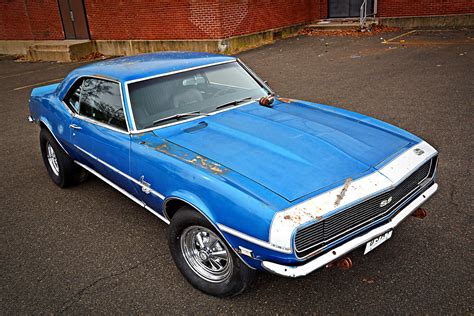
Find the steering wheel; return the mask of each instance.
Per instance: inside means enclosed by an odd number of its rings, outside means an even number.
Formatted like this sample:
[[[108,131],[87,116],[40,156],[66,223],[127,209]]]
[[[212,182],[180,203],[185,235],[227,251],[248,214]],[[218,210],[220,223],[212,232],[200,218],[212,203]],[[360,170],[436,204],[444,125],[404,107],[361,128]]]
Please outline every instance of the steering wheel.
[[[116,119],[118,113],[121,112],[123,113],[123,109],[122,107],[117,109],[112,113],[112,114],[110,118],[109,118],[107,123],[110,124],[111,124],[114,119]]]

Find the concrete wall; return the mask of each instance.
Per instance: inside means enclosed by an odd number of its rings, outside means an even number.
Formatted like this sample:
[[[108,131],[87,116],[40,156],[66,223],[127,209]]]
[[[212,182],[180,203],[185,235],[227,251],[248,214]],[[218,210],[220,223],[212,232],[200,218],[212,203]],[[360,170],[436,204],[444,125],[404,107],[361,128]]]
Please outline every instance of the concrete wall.
[[[409,16],[411,17],[432,15],[436,16],[445,15],[466,14],[470,14],[474,13],[474,0],[378,0],[378,11],[377,16],[382,17],[396,17]]]
[[[429,28],[472,27],[474,26],[474,14],[467,14],[463,15],[454,15],[432,16],[401,17],[386,17],[380,18],[380,24],[387,26],[391,26],[405,28]]]
[[[235,53],[267,44],[273,43],[277,39],[290,37],[296,35],[301,28],[304,24],[275,29],[249,34],[234,36],[224,39],[194,40],[93,40],[95,51],[108,56],[119,55],[132,55],[150,52],[175,50],[180,51],[194,51],[231,54]]]

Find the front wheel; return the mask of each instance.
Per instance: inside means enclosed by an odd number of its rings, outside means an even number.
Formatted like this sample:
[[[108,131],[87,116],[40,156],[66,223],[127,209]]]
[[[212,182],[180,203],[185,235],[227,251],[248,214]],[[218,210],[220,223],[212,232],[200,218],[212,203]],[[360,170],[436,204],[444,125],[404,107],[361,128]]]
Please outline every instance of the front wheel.
[[[72,159],[68,155],[59,145],[51,134],[46,129],[42,128],[40,134],[40,144],[42,157],[48,173],[53,182],[60,187],[64,188],[81,182],[87,178],[88,172],[76,165]]]
[[[196,211],[189,207],[182,207],[172,219],[169,229],[169,245],[172,256],[178,268],[188,281],[196,288],[205,293],[218,297],[233,296],[241,293],[250,285],[254,278],[255,274],[255,270],[250,269],[233,251],[230,247],[210,223]]]

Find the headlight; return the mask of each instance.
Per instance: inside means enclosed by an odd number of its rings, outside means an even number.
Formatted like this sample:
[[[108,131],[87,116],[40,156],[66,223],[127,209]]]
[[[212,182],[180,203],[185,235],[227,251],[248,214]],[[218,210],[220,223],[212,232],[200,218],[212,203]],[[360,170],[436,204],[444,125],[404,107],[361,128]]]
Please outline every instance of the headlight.
[[[292,250],[292,235],[294,230],[299,226],[310,221],[317,220],[322,220],[322,215],[326,213],[319,207],[317,207],[317,202],[316,198],[313,198],[280,212],[276,213],[273,219],[270,231],[269,241],[273,246],[287,250]]]

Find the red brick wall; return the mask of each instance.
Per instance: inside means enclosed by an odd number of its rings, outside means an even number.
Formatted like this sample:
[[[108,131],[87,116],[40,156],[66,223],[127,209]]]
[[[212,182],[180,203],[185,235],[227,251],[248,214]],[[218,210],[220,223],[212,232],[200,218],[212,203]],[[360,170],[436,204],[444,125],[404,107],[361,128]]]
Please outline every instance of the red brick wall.
[[[310,22],[320,17],[319,12],[319,4],[324,1],[314,0],[255,0],[243,1],[221,0],[222,37],[226,37],[245,34],[304,23]]]
[[[217,39],[262,31],[270,29],[310,22],[327,16],[328,0],[157,0],[153,1],[145,0],[84,0],[88,22],[92,39],[118,40],[123,39],[161,39],[166,40],[177,39]],[[0,39],[64,39],[63,29],[57,0],[0,0]],[[474,0],[378,0],[378,16],[412,16],[474,13]]]
[[[465,14],[474,13],[474,0],[378,0],[378,16],[385,17],[414,16],[436,15]]]
[[[208,35],[197,27],[191,21],[191,5],[190,1],[184,0],[161,0],[153,2],[144,0],[137,0],[132,2],[124,1],[86,0],[85,6],[91,37],[93,39],[177,39],[218,37],[219,33],[218,8],[218,0],[192,1],[193,7],[197,7],[198,15],[207,17],[205,24]],[[199,12],[199,7],[207,7]]]
[[[62,24],[59,12],[58,4],[56,0],[4,0],[0,2],[0,39],[32,40],[30,39],[41,40],[51,40],[64,39]]]
[[[261,31],[274,28],[308,22],[320,17],[320,0],[160,0],[153,2],[142,0],[136,0],[132,2],[125,1],[85,0],[86,12],[92,39],[215,39]]]

